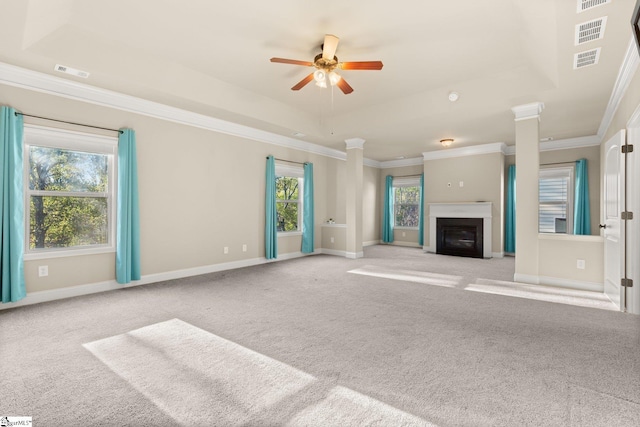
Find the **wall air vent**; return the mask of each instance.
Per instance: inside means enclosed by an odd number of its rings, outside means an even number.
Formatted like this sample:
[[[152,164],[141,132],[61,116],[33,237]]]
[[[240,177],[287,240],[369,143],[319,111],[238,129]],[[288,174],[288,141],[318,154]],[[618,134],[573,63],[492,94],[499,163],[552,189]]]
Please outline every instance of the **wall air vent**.
[[[597,64],[599,60],[600,52],[601,48],[594,49],[577,53],[574,56],[574,69],[582,68],[585,67]]]
[[[56,71],[68,74],[75,76],[84,78],[88,78],[90,74],[89,72],[88,72],[73,68],[58,64],[57,63],[54,69]]]
[[[580,13],[586,10],[588,10],[598,6],[606,4],[611,3],[611,0],[577,0],[577,12]]]
[[[575,46],[582,44],[595,40],[603,38],[607,20],[607,17],[602,17],[576,25],[575,38]]]

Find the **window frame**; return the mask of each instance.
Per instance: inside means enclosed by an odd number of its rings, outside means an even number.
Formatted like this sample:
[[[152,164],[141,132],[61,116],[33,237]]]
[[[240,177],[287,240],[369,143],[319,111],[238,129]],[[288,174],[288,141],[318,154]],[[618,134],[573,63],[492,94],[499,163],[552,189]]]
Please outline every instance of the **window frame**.
[[[303,201],[304,189],[304,170],[302,166],[295,166],[286,164],[276,163],[275,166],[275,179],[284,177],[287,178],[296,178],[298,181],[298,199],[276,199],[276,207],[278,203],[296,203],[298,206],[298,214],[297,229],[289,231],[277,231],[277,236],[291,236],[302,235],[302,226],[304,205]],[[276,222],[277,220],[277,214],[276,216]]]
[[[25,124],[23,142],[23,180],[24,202],[24,260],[31,260],[85,255],[115,252],[116,232],[117,166],[117,156],[118,138],[114,137],[73,131],[64,129]],[[29,177],[30,168],[29,163],[31,146],[54,148],[96,154],[103,154],[107,156],[107,171],[108,187],[106,193],[82,192],[55,192],[56,196],[87,197],[104,197],[107,201],[107,224],[108,228],[106,244],[77,246],[61,248],[30,248],[30,215],[31,207],[30,198],[34,195],[50,195],[50,191],[30,190]]]
[[[540,206],[547,205],[561,204],[561,202],[556,203],[550,202],[541,203],[539,192],[538,199],[538,234],[560,234],[573,235],[574,194],[575,190],[575,164],[571,163],[561,164],[550,166],[541,166],[539,172],[538,186],[542,178],[561,178],[568,177],[567,195],[566,204],[566,233],[558,232],[540,231]]]
[[[404,226],[400,226],[396,224],[396,190],[399,188],[416,187],[420,190],[420,177],[400,177],[398,178],[394,178],[392,183],[393,193],[393,225],[394,229],[405,230],[419,230],[419,226],[414,227]],[[416,205],[419,211],[421,202],[419,197],[417,203],[403,203],[399,205]],[[420,215],[424,214],[419,212],[419,216]]]

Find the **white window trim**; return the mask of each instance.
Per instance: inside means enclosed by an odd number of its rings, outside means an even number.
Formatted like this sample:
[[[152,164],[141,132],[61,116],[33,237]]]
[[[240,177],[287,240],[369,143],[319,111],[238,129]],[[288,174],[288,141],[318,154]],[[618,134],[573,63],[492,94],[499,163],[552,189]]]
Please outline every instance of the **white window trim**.
[[[303,203],[304,187],[304,171],[303,167],[279,163],[275,163],[275,172],[276,178],[281,177],[287,177],[298,178],[299,185],[298,188],[298,198],[296,201],[281,199],[276,199],[276,204],[279,202],[286,202],[298,204],[298,229],[289,231],[278,231],[277,233],[278,237],[298,236],[302,234],[302,225],[304,205]]]
[[[560,234],[573,235],[573,225],[574,203],[575,181],[575,164],[571,163],[567,163],[565,164],[560,164],[552,166],[541,166],[539,173],[539,178],[555,178],[569,176],[569,181],[567,191],[567,212],[566,225],[567,229],[566,233],[538,232],[541,234]],[[538,206],[540,206],[540,202],[538,202]]]
[[[395,220],[396,222],[395,209],[395,188],[416,187],[420,187],[420,177],[400,177],[398,178],[394,178],[392,184],[393,189],[394,205],[393,219],[394,225],[394,229],[403,230],[414,230],[418,231],[420,227],[415,227],[397,226]],[[420,201],[418,201],[417,206],[420,207]],[[425,214],[421,213],[423,215]]]
[[[23,151],[23,171],[25,239],[24,261],[53,258],[68,257],[115,252],[116,232],[116,225],[117,153],[118,141],[117,137],[112,137],[41,126],[24,124]],[[107,195],[107,201],[109,228],[108,243],[104,245],[78,246],[67,248],[29,249],[30,235],[30,196],[36,192],[29,191],[29,149],[31,145],[105,154],[109,155],[108,174],[109,187]],[[80,196],[87,197],[97,194],[103,195],[105,193],[84,193]],[[78,196],[77,192],[69,195]],[[67,193],[59,193],[64,196]]]

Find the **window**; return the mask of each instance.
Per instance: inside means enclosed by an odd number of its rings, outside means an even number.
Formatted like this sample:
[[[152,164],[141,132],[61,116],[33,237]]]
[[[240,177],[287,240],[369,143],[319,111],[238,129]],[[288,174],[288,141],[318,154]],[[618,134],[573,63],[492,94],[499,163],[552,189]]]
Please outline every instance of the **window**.
[[[300,232],[302,221],[302,205],[303,179],[304,173],[302,167],[294,167],[286,165],[276,164],[276,195],[277,229],[278,232]]]
[[[419,227],[420,209],[420,183],[419,178],[397,178],[393,180],[394,192],[394,226],[400,228],[413,228],[417,229]]]
[[[542,168],[539,175],[539,233],[564,233],[571,234],[573,229],[573,197],[574,165],[564,167]]]
[[[49,128],[26,125],[24,141],[26,255],[36,257],[45,254],[50,257],[54,253],[60,255],[69,250],[102,251],[113,249],[115,228],[114,223],[115,215],[114,182],[113,175],[117,139]]]

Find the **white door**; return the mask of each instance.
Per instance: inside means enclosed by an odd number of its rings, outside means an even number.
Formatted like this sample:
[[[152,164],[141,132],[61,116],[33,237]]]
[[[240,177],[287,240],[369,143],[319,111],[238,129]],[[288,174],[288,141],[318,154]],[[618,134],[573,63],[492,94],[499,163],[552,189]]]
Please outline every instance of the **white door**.
[[[621,292],[621,280],[623,272],[623,259],[622,255],[624,248],[624,221],[621,221],[621,213],[624,208],[624,185],[625,181],[624,176],[625,172],[623,156],[621,148],[625,140],[625,131],[621,130],[606,142],[604,157],[604,224],[600,224],[604,229],[604,287],[605,293],[619,308],[624,307],[624,292]]]

